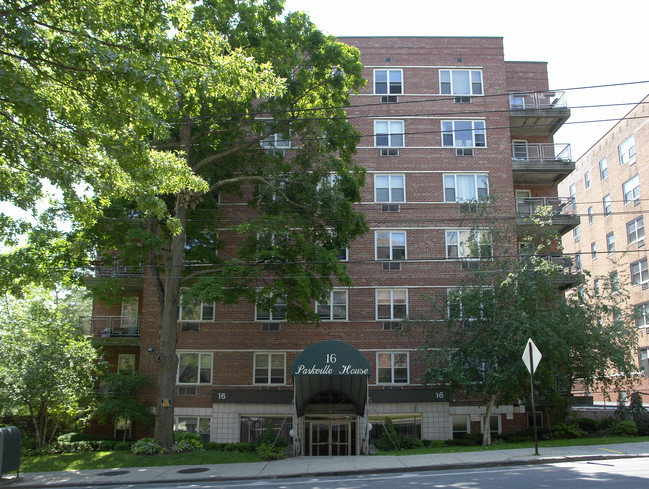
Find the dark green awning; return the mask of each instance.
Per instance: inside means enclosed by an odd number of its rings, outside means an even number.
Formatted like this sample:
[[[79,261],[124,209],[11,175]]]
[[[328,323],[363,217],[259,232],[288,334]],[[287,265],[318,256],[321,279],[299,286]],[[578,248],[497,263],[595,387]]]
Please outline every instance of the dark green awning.
[[[296,408],[298,416],[303,416],[305,412],[325,414],[356,414],[360,416],[364,414],[367,397],[368,380],[371,370],[369,362],[357,349],[347,343],[331,340],[327,340],[315,344],[305,349],[295,360],[291,366],[291,373],[293,380]]]

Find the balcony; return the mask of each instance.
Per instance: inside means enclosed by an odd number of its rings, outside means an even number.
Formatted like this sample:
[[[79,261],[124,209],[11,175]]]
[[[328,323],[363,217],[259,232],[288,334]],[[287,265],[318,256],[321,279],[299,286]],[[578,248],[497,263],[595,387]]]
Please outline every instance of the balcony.
[[[560,290],[565,290],[575,286],[584,282],[584,276],[581,270],[575,266],[572,257],[556,253],[558,254],[545,255],[541,257],[549,262],[554,264],[557,268],[557,275],[555,280],[557,285]],[[529,259],[529,255],[521,254],[520,257],[521,262]]]
[[[548,197],[533,197],[531,198],[516,198],[516,222],[518,226],[534,226],[538,225],[529,217],[539,216],[543,215],[548,209],[551,220],[551,225],[561,236],[575,228],[580,223],[580,219],[576,212],[576,204],[574,198]]]
[[[83,334],[91,337],[96,340],[100,344],[105,346],[113,344],[122,346],[139,345],[140,327],[140,317],[106,316],[94,316],[90,317],[81,317],[81,327]]]
[[[549,91],[545,92],[531,92],[511,93],[509,97],[510,104],[510,124],[512,137],[524,137],[531,136],[551,137],[563,125],[570,116],[570,110],[567,106],[565,93],[560,91]]]
[[[520,185],[556,185],[570,174],[575,168],[575,163],[572,159],[570,144],[541,143],[529,144],[523,141],[514,141],[512,145],[512,158],[514,182]]]
[[[116,281],[117,285],[128,291],[136,291],[142,289],[144,282],[144,277],[143,268],[139,266],[126,266],[118,264],[104,266],[100,265],[94,266],[94,277],[88,277],[84,280],[90,285],[99,281],[112,280]]]

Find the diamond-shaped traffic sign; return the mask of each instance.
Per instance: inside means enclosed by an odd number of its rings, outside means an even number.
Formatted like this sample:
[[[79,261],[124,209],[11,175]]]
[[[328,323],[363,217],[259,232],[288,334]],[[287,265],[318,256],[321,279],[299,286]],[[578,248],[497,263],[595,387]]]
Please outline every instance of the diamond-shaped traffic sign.
[[[523,353],[522,358],[529,372],[532,374],[534,373],[542,357],[542,355],[530,337],[526,345]]]

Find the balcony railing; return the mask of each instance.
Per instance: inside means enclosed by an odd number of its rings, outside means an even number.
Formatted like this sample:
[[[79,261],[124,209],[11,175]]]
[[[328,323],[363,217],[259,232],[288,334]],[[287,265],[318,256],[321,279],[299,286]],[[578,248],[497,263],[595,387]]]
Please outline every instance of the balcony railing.
[[[143,271],[142,267],[138,266],[132,266],[115,265],[111,266],[99,266],[95,267],[95,277],[110,277],[133,278],[138,278],[143,277]]]
[[[557,254],[552,254],[550,255],[539,255],[538,257],[555,265],[559,271],[561,271],[563,275],[573,275],[581,273],[580,269],[574,265],[574,261],[572,257],[567,255]],[[522,263],[530,259],[530,255],[528,255],[521,251],[519,258]]]
[[[516,210],[518,215],[523,216],[532,216],[540,213],[541,209],[550,208],[551,215],[555,216],[559,215],[570,216],[576,215],[576,203],[574,198],[570,197],[536,197],[524,198],[516,197]]]
[[[90,317],[81,317],[81,325],[83,333],[89,336],[102,337],[136,337],[140,335],[140,317],[106,316],[94,316]]]
[[[532,92],[512,93],[509,97],[511,110],[536,109],[543,109],[566,108],[567,104],[565,92],[561,91],[546,91],[544,92]]]
[[[516,161],[572,161],[571,156],[571,149],[570,144],[564,143],[532,143],[514,142],[512,145],[512,158]]]

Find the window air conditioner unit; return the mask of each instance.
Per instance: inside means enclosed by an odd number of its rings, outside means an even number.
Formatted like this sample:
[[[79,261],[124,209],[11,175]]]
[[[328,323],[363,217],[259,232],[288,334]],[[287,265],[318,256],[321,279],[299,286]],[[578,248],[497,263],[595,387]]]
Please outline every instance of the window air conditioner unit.
[[[398,321],[386,321],[384,322],[383,323],[383,330],[397,330],[401,329],[401,323]]]
[[[644,239],[638,241],[638,247],[642,247],[646,244],[645,243]]]
[[[390,261],[386,261],[382,263],[382,269],[385,271],[397,271],[401,270],[401,262]]]
[[[638,206],[641,202],[642,201],[638,198],[639,199],[635,199],[634,202],[634,206]]]
[[[181,396],[190,396],[197,395],[197,387],[195,386],[179,386],[178,389],[178,395]]]
[[[474,156],[474,152],[473,148],[456,148],[455,151],[455,155],[458,156]]]
[[[454,103],[464,103],[464,104],[473,102],[472,101],[472,98],[467,96],[456,96],[454,99]]]
[[[200,323],[196,322],[182,322],[181,325],[181,330],[182,332],[195,331],[200,331]]]
[[[381,208],[382,212],[399,212],[400,210],[400,204],[382,204]]]
[[[397,103],[398,101],[398,96],[394,95],[384,95],[380,97],[380,103]]]
[[[642,290],[646,290],[649,289],[649,282],[643,282],[641,286]]]
[[[262,322],[261,325],[261,331],[280,331],[280,327],[281,323],[277,322]]]
[[[464,270],[478,270],[479,268],[479,260],[462,260],[461,263],[461,269]]]
[[[380,152],[380,156],[399,156],[399,149],[397,148],[381,148]]]

